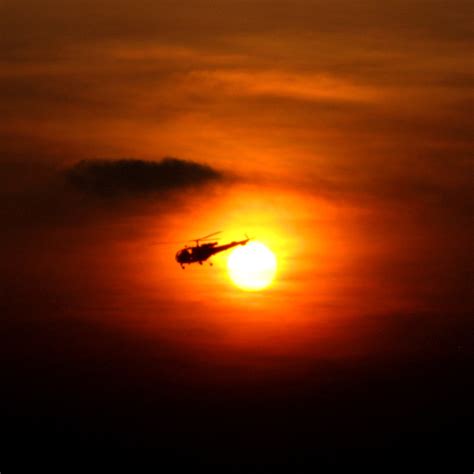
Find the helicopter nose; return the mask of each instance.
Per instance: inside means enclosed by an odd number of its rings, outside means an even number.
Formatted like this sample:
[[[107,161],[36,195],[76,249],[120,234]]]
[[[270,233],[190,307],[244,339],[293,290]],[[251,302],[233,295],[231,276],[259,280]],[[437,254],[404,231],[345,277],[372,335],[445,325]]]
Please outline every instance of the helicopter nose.
[[[188,263],[190,259],[189,257],[190,257],[189,253],[187,249],[182,249],[178,251],[175,257],[176,261],[181,264],[184,263]]]

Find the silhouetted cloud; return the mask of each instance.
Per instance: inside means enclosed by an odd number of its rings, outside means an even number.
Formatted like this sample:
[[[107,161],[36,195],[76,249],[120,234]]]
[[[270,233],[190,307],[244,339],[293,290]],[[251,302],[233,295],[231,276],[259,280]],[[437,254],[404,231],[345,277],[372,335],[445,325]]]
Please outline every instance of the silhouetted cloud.
[[[75,187],[80,190],[93,195],[114,197],[128,195],[138,196],[156,192],[168,191],[190,186],[200,185],[222,178],[222,174],[210,166],[190,161],[168,157],[158,161],[149,161],[134,159],[106,160],[85,160],[78,163],[66,171],[67,180]]]
[[[173,158],[151,161],[136,159],[85,160],[72,165],[50,160],[16,160],[5,158],[0,167],[0,214],[5,230],[0,237],[0,244],[5,245],[7,241],[14,245],[18,244],[19,239],[27,238],[33,231],[38,239],[41,231],[48,235],[54,228],[83,230],[100,222],[121,222],[125,219],[152,214],[157,219],[171,210],[181,212],[198,194],[196,190],[206,188],[207,196],[212,197],[215,188],[222,184],[229,185],[226,174],[201,163]]]

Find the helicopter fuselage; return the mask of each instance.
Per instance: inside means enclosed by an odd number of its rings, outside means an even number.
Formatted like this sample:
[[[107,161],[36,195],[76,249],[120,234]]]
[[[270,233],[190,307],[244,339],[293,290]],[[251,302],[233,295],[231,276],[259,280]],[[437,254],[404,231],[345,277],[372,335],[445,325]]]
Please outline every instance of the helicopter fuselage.
[[[250,239],[246,239],[241,241],[236,241],[223,245],[217,246],[218,242],[211,242],[191,247],[186,247],[178,251],[176,255],[176,260],[181,266],[183,269],[185,264],[197,263],[201,264],[215,254],[229,249],[239,245],[245,245]]]

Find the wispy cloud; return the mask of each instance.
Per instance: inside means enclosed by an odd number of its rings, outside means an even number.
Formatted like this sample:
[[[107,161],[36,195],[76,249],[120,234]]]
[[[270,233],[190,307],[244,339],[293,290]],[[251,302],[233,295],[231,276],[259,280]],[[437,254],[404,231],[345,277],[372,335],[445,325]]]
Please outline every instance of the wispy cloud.
[[[313,74],[265,70],[221,70],[217,69],[212,71],[200,71],[190,74],[190,81],[195,83],[197,81],[210,88],[238,96],[243,95],[265,96],[291,98],[301,100],[318,101],[328,99],[354,102],[363,101],[373,101],[381,94],[374,88],[356,84],[346,80],[325,74]]]

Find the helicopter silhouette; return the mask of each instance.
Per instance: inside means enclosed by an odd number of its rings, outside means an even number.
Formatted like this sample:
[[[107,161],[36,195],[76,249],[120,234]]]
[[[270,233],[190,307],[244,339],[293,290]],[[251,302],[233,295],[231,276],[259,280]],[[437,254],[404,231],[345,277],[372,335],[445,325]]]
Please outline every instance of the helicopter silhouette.
[[[246,245],[250,239],[248,236],[246,239],[239,241],[235,241],[219,246],[217,241],[213,242],[207,242],[209,238],[221,233],[221,231],[196,239],[189,240],[196,242],[196,245],[190,247],[186,246],[178,251],[175,258],[180,265],[182,269],[185,269],[185,264],[199,263],[201,266],[204,261],[208,260],[211,256],[239,245]],[[209,265],[213,265],[211,261]],[[206,243],[201,244],[201,242],[206,242]]]

